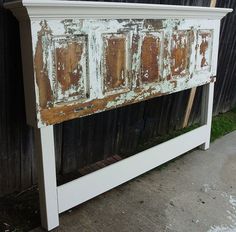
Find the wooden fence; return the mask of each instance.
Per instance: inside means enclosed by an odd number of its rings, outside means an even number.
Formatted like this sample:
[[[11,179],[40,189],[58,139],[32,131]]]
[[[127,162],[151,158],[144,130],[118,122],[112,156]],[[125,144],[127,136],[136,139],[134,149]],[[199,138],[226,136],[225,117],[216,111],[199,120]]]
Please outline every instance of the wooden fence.
[[[176,129],[182,128],[189,97],[190,89],[186,91],[153,99],[147,101],[79,119],[66,122],[55,126],[57,167],[58,176],[64,176],[81,168],[87,165],[106,158],[115,154],[127,156],[136,151],[139,145],[147,142],[151,139],[155,137],[167,134]],[[2,7],[4,0],[0,0],[0,114],[0,196],[25,189],[36,183],[36,169],[34,153],[33,136],[33,129],[26,125],[21,61],[19,29],[17,21],[11,14]],[[214,114],[227,111],[236,106],[236,77],[235,72],[236,64],[236,20],[234,12],[222,21],[222,26],[220,42],[219,63],[214,105]],[[210,6],[211,0],[142,0],[136,0],[135,2],[157,3],[164,4],[187,5]],[[190,125],[198,121],[200,114],[200,98],[201,88],[198,88],[194,99],[193,106],[188,123]],[[236,9],[236,2],[233,0],[218,0],[215,6],[224,7],[230,7]]]

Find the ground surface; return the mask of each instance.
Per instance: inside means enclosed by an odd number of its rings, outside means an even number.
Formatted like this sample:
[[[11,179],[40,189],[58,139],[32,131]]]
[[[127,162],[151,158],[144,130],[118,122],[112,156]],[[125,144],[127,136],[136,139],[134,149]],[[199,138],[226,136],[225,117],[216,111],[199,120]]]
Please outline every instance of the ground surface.
[[[173,232],[236,232],[236,132],[233,132],[212,143],[210,150],[206,151],[196,150],[179,158],[174,161],[155,169],[140,177],[83,204],[61,215],[60,220],[60,227],[54,231],[61,232],[69,232],[74,231],[87,232],[139,232],[137,231],[158,232],[166,231]],[[31,232],[42,232],[39,228]]]

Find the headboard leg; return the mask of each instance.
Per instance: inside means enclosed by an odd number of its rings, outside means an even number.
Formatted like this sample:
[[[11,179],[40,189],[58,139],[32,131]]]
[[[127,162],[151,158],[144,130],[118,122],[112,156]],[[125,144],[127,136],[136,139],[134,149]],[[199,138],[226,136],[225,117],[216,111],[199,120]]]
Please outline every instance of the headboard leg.
[[[50,230],[58,226],[59,226],[59,216],[58,207],[57,190],[56,175],[55,154],[54,139],[53,126],[44,127],[39,129],[35,128],[35,149],[37,160],[38,176],[38,180],[40,203],[40,210],[42,227],[47,230]]]
[[[213,107],[214,89],[214,82],[212,82],[203,86],[202,102],[201,113],[201,124],[203,125],[207,125],[207,127],[206,142],[200,146],[200,149],[206,150],[209,149],[210,143],[211,132],[212,116]]]

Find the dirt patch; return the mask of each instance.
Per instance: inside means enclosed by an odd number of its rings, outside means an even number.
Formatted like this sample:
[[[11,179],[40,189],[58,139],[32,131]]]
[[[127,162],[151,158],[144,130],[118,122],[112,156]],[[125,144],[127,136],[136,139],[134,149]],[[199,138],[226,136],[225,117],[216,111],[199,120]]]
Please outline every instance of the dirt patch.
[[[38,192],[36,187],[32,188],[20,193],[11,195],[6,197],[0,198],[0,232],[21,232],[28,231],[39,226],[40,226],[40,222],[39,201]]]

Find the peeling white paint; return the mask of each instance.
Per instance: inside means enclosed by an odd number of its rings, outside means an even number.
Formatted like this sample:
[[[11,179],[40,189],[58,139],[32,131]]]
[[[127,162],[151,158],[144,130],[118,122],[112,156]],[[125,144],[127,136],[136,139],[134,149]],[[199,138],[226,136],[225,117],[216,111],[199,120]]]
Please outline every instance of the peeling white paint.
[[[113,102],[107,102],[106,109],[117,107],[125,104],[144,100],[150,97],[162,94],[172,93],[208,83],[212,74],[209,68],[199,70],[195,68],[200,58],[196,58],[195,48],[199,31],[214,31],[217,26],[213,20],[180,20],[174,19],[158,20],[158,29],[144,20],[118,20],[112,19],[108,20],[88,19],[73,19],[61,20],[51,19],[46,22],[48,27],[52,32],[51,38],[43,38],[50,41],[56,41],[60,38],[64,38],[69,41],[72,38],[87,38],[87,47],[84,51],[80,64],[82,68],[82,77],[80,85],[85,86],[80,88],[73,86],[67,91],[63,91],[60,85],[57,81],[55,66],[55,56],[54,52],[55,48],[55,43],[57,47],[61,47],[66,46],[62,43],[53,42],[48,46],[48,50],[44,52],[44,61],[48,66],[48,72],[50,83],[53,88],[55,98],[67,105],[90,102],[95,99],[101,99],[114,94],[120,94]],[[126,40],[126,60],[127,76],[124,72],[122,77],[126,79],[126,84],[120,88],[109,92],[104,92],[104,50],[106,46],[105,36],[114,35],[119,36],[125,36]],[[146,35],[154,35],[160,43],[160,54],[157,54],[159,69],[160,82],[144,84],[140,83],[140,76],[141,56],[142,42]],[[188,70],[182,70],[181,75],[171,76],[171,50],[175,43],[171,43],[172,35],[178,31],[192,31],[194,37],[193,41],[190,45],[190,64]],[[33,52],[35,54],[35,50],[42,21],[38,20],[32,20],[31,27],[32,28]],[[137,45],[137,51],[131,55],[132,42],[134,38],[138,38]],[[205,56],[210,59],[211,53],[213,49],[215,38],[211,38],[212,47]],[[39,106],[39,97],[38,88],[35,81],[37,102]],[[147,69],[145,75],[147,79],[150,76]],[[84,96],[79,96],[81,90]],[[57,101],[54,101],[54,107],[56,107]],[[86,43],[82,39],[79,43]],[[105,109],[99,109],[95,112],[101,111]],[[40,113],[37,118],[40,120]],[[63,70],[63,63],[61,67]]]

